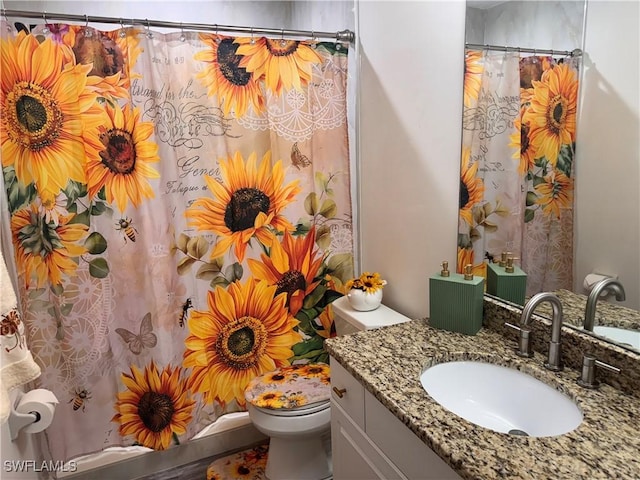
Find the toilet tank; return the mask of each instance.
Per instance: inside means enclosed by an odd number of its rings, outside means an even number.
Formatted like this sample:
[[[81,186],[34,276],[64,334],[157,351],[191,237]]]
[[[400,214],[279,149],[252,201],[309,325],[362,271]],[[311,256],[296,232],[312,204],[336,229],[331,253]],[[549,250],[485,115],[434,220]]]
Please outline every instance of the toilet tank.
[[[409,321],[409,318],[389,308],[382,304],[375,310],[363,312],[353,309],[350,304],[348,298],[345,296],[335,300],[332,304],[333,308],[336,333],[339,336],[364,330],[368,330]]]

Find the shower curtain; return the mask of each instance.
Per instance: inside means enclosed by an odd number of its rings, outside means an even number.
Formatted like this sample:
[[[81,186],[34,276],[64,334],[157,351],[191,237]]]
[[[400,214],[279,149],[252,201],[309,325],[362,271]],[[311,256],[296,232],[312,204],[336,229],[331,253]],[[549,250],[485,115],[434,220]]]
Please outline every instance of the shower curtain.
[[[68,459],[111,446],[139,445],[161,450],[188,439],[223,414],[246,409],[243,389],[254,376],[294,362],[328,361],[322,341],[334,334],[331,302],[343,294],[343,283],[353,276],[353,251],[346,109],[347,49],[338,44],[188,32],[156,33],[143,26],[102,31],[85,26],[50,24],[17,33],[3,23],[0,106],[2,119],[0,133],[3,175],[11,217],[10,225],[20,285],[21,308],[32,353],[43,372],[36,386],[52,390],[60,401],[53,424],[46,432],[50,454],[55,460]]]
[[[527,274],[527,294],[573,287],[573,222],[574,158],[578,85],[577,62],[571,58],[554,59],[548,56],[522,56],[517,52],[499,52],[466,50],[465,55],[465,70],[458,241],[458,273],[468,264],[472,264],[475,275],[486,276],[486,263],[504,252],[511,252]]]

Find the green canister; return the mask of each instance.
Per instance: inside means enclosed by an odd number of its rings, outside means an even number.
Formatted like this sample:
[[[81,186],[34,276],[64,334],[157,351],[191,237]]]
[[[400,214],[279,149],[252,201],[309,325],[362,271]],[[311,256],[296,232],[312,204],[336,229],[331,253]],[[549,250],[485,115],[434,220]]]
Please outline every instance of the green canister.
[[[489,263],[487,269],[487,293],[501,298],[519,305],[524,305],[526,292],[527,274],[521,269],[513,264],[513,257],[506,257],[504,252],[499,263]]]
[[[484,277],[472,275],[472,265],[468,264],[464,268],[465,274],[450,273],[448,269],[448,262],[444,261],[442,265],[442,270],[429,278],[430,309],[429,324],[436,328],[471,335],[475,334],[482,328],[484,285]]]

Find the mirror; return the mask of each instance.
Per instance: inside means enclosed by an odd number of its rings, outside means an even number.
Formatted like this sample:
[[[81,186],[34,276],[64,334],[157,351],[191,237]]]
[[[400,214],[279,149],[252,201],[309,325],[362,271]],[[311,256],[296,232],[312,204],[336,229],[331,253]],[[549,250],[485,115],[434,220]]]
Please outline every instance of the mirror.
[[[588,197],[602,195],[601,191],[578,190],[581,185],[598,185],[599,180],[576,177],[576,172],[593,175],[585,168],[576,169],[573,163],[579,116],[565,101],[551,105],[553,97],[577,97],[574,84],[589,74],[589,50],[582,58],[539,52],[545,50],[572,52],[576,48],[583,49],[583,34],[587,1],[493,1],[467,0],[465,43],[476,48],[465,52],[465,85],[458,250],[458,272],[465,264],[472,263],[475,274],[487,276],[487,262],[504,251],[514,252],[516,264],[528,273],[526,298],[540,291],[554,291],[563,302],[565,323],[582,329],[588,292],[581,281],[597,262],[581,267],[579,254],[574,250],[574,240],[593,237],[593,230],[581,230],[586,223],[578,212],[578,205],[588,205]],[[594,334],[626,348],[640,351],[640,315],[637,295],[638,285],[625,285],[628,302],[618,303],[612,295],[598,300]],[[565,72],[559,79],[571,86],[552,93],[545,98],[531,92],[549,71],[560,66]],[[550,135],[540,138],[540,120],[534,116],[546,99],[550,120],[556,120],[559,129],[566,128],[555,138]],[[590,105],[600,104],[584,90],[580,109],[590,110],[590,117],[597,114]],[[527,148],[532,145],[539,149],[552,142],[559,148],[555,153],[545,150],[527,158]],[[612,231],[625,231],[628,217],[622,216]],[[553,220],[537,223],[532,219],[546,211]],[[629,160],[638,164],[637,148],[628,152]],[[634,249],[626,256],[632,263],[638,256]],[[540,258],[552,258],[550,263],[539,265],[535,264]],[[634,245],[620,245],[620,249],[637,248],[637,242],[628,242]],[[638,144],[638,131],[636,127],[631,143]],[[484,57],[482,46],[511,47],[488,49]],[[522,218],[530,233],[521,233]],[[474,100],[467,93],[475,88],[478,92]],[[577,162],[595,159],[578,155]],[[536,313],[546,314],[542,304]],[[530,132],[537,127],[537,140]],[[630,125],[638,124],[637,113]],[[532,105],[534,112],[522,113]],[[623,51],[627,43],[616,46]],[[635,281],[636,271],[628,277]],[[568,70],[573,70],[574,77],[570,77]]]

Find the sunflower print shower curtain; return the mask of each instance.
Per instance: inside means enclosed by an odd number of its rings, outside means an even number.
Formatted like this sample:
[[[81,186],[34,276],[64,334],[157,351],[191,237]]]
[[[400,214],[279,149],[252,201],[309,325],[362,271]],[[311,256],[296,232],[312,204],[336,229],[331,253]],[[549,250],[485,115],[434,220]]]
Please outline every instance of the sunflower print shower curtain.
[[[465,265],[472,264],[475,275],[486,276],[486,263],[504,252],[511,252],[527,274],[527,294],[572,288],[574,159],[578,89],[578,63],[572,58],[555,59],[547,56],[522,56],[516,52],[468,51],[465,56],[463,132],[460,187],[457,272],[462,272]]]
[[[322,341],[334,334],[331,303],[343,294],[343,283],[353,276],[353,245],[346,110],[347,49],[328,43],[184,32],[163,34],[134,26],[105,32],[86,26],[51,24],[18,33],[3,22],[1,45],[0,134],[3,178],[10,212],[14,259],[19,273],[21,306],[32,352],[42,371],[37,387],[51,389],[60,401],[52,426],[46,432],[49,456],[60,461],[114,446],[138,445],[157,450],[183,442],[225,413],[245,410],[244,388],[254,377],[281,366],[328,360]]]

